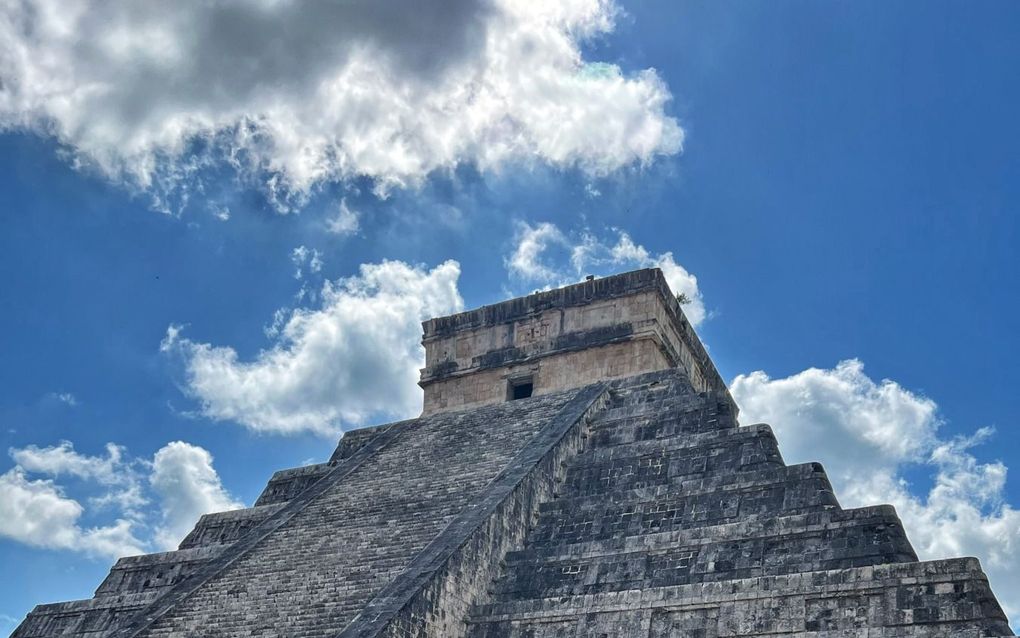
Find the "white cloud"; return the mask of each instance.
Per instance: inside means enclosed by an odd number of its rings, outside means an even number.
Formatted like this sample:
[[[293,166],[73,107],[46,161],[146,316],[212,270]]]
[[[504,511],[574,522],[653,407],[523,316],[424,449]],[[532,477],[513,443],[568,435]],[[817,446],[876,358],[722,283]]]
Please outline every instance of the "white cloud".
[[[212,419],[236,421],[254,430],[286,434],[310,431],[333,436],[342,427],[361,424],[372,414],[400,417],[413,415],[421,408],[421,393],[416,384],[423,359],[421,320],[462,310],[463,302],[456,287],[461,268],[450,260],[429,271],[397,261],[385,261],[379,264],[363,264],[358,275],[324,285],[319,308],[296,308],[277,330],[279,334],[273,347],[258,354],[252,361],[243,361],[232,347],[198,343],[182,337],[179,328],[171,325],[160,348],[165,352],[179,354],[184,360],[187,391],[201,403],[201,411]]]
[[[0,476],[0,535],[34,547],[79,551],[91,555],[110,557],[142,553],[144,544],[134,536],[132,521],[119,518],[109,526],[84,528],[78,524],[84,510],[79,502],[65,496],[61,488],[51,481],[42,479],[32,480],[27,477],[24,469],[16,466]]]
[[[242,504],[233,499],[225,489],[213,465],[213,458],[208,451],[200,447],[180,441],[168,443],[156,453],[153,460],[150,484],[159,497],[162,521],[156,530],[156,542],[162,549],[174,549],[193,527],[202,514],[242,508]]]
[[[780,431],[785,453],[796,462],[815,459],[809,457],[819,451],[831,451],[843,461],[833,468],[834,478],[847,483],[856,482],[854,472],[866,467],[866,474],[895,469],[900,463],[922,461],[936,443],[939,424],[936,405],[932,400],[912,393],[889,379],[877,384],[867,376],[859,360],[846,360],[831,369],[812,368],[783,379],[770,379],[763,371],[737,376],[730,387],[741,408],[742,419],[768,422]]]
[[[558,281],[564,277],[564,273],[553,265],[548,264],[548,252],[553,249],[569,248],[570,244],[568,239],[557,226],[548,222],[542,222],[532,226],[522,221],[518,226],[516,245],[506,264],[510,273],[526,281],[546,283]]]
[[[671,93],[653,69],[627,74],[614,65],[584,60],[580,44],[613,29],[617,10],[612,0],[451,0],[423,10],[411,0],[381,0],[376,2],[242,1],[179,4],[141,0],[115,0],[98,4],[84,0],[25,0],[0,6],[0,127],[34,130],[57,138],[77,162],[151,191],[171,190],[196,177],[211,161],[224,161],[259,181],[283,209],[320,182],[367,175],[380,190],[419,183],[429,172],[470,162],[487,171],[512,161],[537,161],[580,168],[596,176],[680,150],[684,134],[675,120],[664,113]]]
[[[42,448],[35,446],[9,450],[17,464],[0,477],[0,536],[35,547],[73,551],[108,558],[142,553],[153,548],[170,549],[176,545],[204,513],[241,507],[224,489],[212,464],[212,456],[203,448],[178,441],[166,445],[156,453],[152,461],[126,457],[122,447],[107,443],[107,457],[91,457],[77,453],[70,442],[65,441],[56,446]],[[67,488],[52,479],[70,476],[100,487],[99,495],[88,498],[86,508],[81,501],[67,495]],[[84,527],[80,521],[85,516],[108,519],[104,525]],[[31,478],[30,474],[41,474],[51,478]],[[143,481],[142,472],[148,473],[148,479]],[[157,508],[145,507],[155,502]]]
[[[360,228],[359,214],[348,206],[345,199],[341,199],[339,210],[335,216],[327,220],[326,227],[329,233],[343,236],[350,235],[357,233]]]
[[[1017,624],[1020,616],[1020,512],[1004,501],[1007,469],[1001,462],[981,463],[968,450],[993,435],[989,428],[982,428],[969,438],[944,439],[939,436],[940,421],[935,401],[909,391],[890,379],[876,382],[866,375],[859,360],[847,360],[830,369],[809,369],[782,379],[772,379],[760,371],[735,377],[730,388],[741,409],[742,423],[767,422],[775,429],[786,462],[822,461],[844,506],[848,508],[887,502],[896,506],[911,541],[923,560],[969,555],[979,556],[1000,601]],[[903,477],[909,468],[926,468],[933,476],[933,485],[923,495]]]
[[[291,260],[295,267],[294,279],[300,279],[304,276],[306,267],[308,273],[316,274],[320,272],[323,266],[322,255],[317,249],[311,248],[311,250],[303,245],[294,248],[291,254]]]
[[[19,449],[12,448],[9,452],[11,456],[19,466],[30,472],[40,473],[55,477],[69,475],[86,480],[93,479],[103,484],[109,485],[121,482],[127,478],[120,470],[123,450],[117,445],[110,443],[106,445],[107,457],[95,457],[82,455],[76,452],[69,441],[62,441],[56,446],[42,448],[32,445]]]
[[[109,489],[97,496],[93,496],[88,499],[88,503],[97,511],[110,510],[120,512],[130,520],[141,520],[145,517],[141,509],[152,501],[146,494],[138,474],[131,470],[131,479],[119,485],[113,489]]]
[[[598,237],[589,231],[569,235],[550,222],[543,222],[533,225],[519,221],[513,252],[505,259],[506,266],[512,277],[523,282],[548,286],[558,286],[576,282],[588,274],[600,274],[640,268],[656,267],[661,269],[670,288],[676,294],[684,294],[689,301],[682,309],[693,326],[701,325],[707,315],[696,277],[675,261],[672,252],[654,255],[642,246],[635,243],[625,231],[614,229],[615,239],[607,241]]]

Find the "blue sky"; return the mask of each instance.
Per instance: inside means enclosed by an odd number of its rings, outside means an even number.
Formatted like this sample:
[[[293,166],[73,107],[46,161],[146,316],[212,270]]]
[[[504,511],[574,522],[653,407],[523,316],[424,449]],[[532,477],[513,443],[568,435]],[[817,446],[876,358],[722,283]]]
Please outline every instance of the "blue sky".
[[[117,554],[170,547],[202,512],[252,503],[274,470],[327,459],[341,430],[412,415],[420,398],[414,385],[420,319],[599,274],[657,264],[705,313],[698,330],[742,406],[744,422],[772,422],[788,461],[823,460],[845,505],[893,501],[921,557],[978,555],[1016,626],[1020,611],[1020,483],[1008,470],[1020,466],[1018,345],[1020,129],[1015,106],[1020,100],[1020,6],[1014,2],[621,2],[555,8],[449,2],[448,13],[416,25],[350,8],[320,15],[353,27],[324,29],[306,16],[186,13],[179,21],[215,25],[192,40],[177,39],[160,10],[75,15],[72,2],[54,5],[78,29],[22,28],[15,8],[0,9],[0,66],[0,335],[0,448],[0,560],[9,576],[0,585],[0,629],[10,630],[35,603],[89,597]],[[282,24],[315,47],[288,46]]]

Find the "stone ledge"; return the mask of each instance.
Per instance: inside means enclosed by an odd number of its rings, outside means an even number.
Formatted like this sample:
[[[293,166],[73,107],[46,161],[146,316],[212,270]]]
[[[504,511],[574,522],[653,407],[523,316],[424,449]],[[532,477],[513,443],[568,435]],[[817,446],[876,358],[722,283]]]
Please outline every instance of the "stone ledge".
[[[622,297],[648,290],[662,290],[665,280],[659,269],[643,269],[584,282],[509,300],[452,315],[430,319],[422,323],[425,341],[452,335],[463,330],[471,330],[503,324],[534,316],[546,310],[587,305],[597,301]]]
[[[703,448],[708,449],[728,445],[740,445],[744,443],[763,439],[772,441],[776,440],[771,426],[764,424],[756,424],[749,426],[745,426],[694,433],[680,432],[658,438],[604,443],[598,447],[584,452],[579,459],[594,466],[622,459],[627,459],[655,453],[684,453]]]
[[[343,434],[328,462],[328,465],[334,466],[346,459],[351,457],[373,437],[385,432],[391,427],[396,426],[402,423],[409,422],[406,420],[402,422],[384,424],[349,430]]]
[[[949,583],[963,579],[976,581],[987,588],[987,580],[977,558],[968,557],[924,562],[899,563],[835,570],[808,572],[725,581],[680,585],[642,590],[631,590],[574,596],[531,599],[480,606],[469,622],[473,623],[563,618],[586,613],[662,608],[678,609],[711,606],[722,602],[751,601],[763,598],[778,599],[815,594],[832,594],[868,591],[879,591],[898,585]]]
[[[183,550],[215,544],[229,543],[234,541],[247,531],[246,524],[253,526],[270,517],[283,507],[285,503],[276,503],[202,515],[192,530],[180,543],[179,549]],[[221,530],[220,536],[212,541],[206,538],[216,530]]]
[[[705,479],[682,480],[671,484],[634,488],[618,493],[613,497],[620,502],[648,503],[667,498],[683,499],[721,492],[735,492],[747,490],[761,490],[779,484],[815,479],[823,479],[828,486],[828,478],[819,463],[804,463],[795,465],[771,467],[766,469],[720,475]],[[566,506],[582,508],[599,506],[606,503],[606,496],[600,494],[559,498],[542,506],[543,511],[561,508]]]
[[[132,607],[147,604],[157,597],[157,592],[142,592],[138,593],[116,594],[95,597],[90,599],[85,599],[36,605],[30,615],[41,614],[47,615],[80,612],[101,609],[108,609],[118,607]]]
[[[222,553],[230,544],[216,544],[187,549],[121,558],[111,569],[109,573],[96,590],[96,596],[103,596],[154,590],[166,587],[188,570],[192,570]]]
[[[647,533],[619,538],[571,543],[515,552],[511,559],[528,560],[534,558],[583,559],[630,553],[663,551],[675,548],[740,540],[767,539],[790,534],[801,534],[831,530],[873,521],[903,527],[893,505],[880,505],[845,510],[830,509],[804,514],[752,519],[745,521],[689,528],[666,532]]]
[[[255,503],[255,507],[270,505],[281,504],[292,498],[333,469],[329,463],[321,463],[300,467],[277,471],[271,478]]]
[[[629,322],[588,330],[581,330],[560,335],[552,342],[550,350],[530,353],[516,347],[509,347],[487,352],[474,358],[470,367],[460,370],[455,361],[444,361],[422,371],[422,377],[419,385],[423,388],[434,383],[461,376],[466,376],[481,371],[511,366],[522,365],[560,354],[589,350],[624,342],[641,339],[652,340],[660,350],[668,347],[654,331],[637,329]]]
[[[207,560],[221,553],[227,545],[209,545],[199,547],[125,557],[118,559],[112,569],[131,569],[145,566],[161,564],[173,564],[181,562],[202,561]]]

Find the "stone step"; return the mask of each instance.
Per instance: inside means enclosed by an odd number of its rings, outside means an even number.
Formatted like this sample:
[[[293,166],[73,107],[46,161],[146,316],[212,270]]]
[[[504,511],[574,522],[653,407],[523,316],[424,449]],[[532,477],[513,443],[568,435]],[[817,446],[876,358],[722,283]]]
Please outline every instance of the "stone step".
[[[590,445],[595,446],[610,445],[635,441],[695,434],[736,428],[739,424],[734,416],[712,408],[703,408],[694,410],[662,414],[623,415],[613,419],[597,419],[592,422],[590,433]]]
[[[896,562],[916,561],[916,557],[895,514],[878,512],[867,518],[841,512],[835,519],[821,524],[806,525],[803,517],[786,517],[799,520],[800,526],[787,521],[772,525],[737,525],[703,528],[692,534],[657,534],[606,541],[554,546],[515,553],[508,557],[505,575],[494,590],[499,600],[567,595],[575,596],[628,589],[641,589],[692,583],[722,581],[799,572],[839,569]],[[759,533],[770,526],[772,533]],[[760,527],[758,534],[751,527]]]
[[[334,466],[354,455],[357,451],[366,445],[377,435],[385,432],[393,427],[400,427],[408,421],[391,423],[354,429],[344,433],[338,443],[327,464]]]
[[[769,466],[783,466],[777,443],[768,426],[757,426],[749,429],[734,429],[667,439],[659,439],[605,447],[590,448],[579,456],[568,469],[563,490],[565,496],[593,495],[622,490],[674,483],[698,476],[707,477],[721,473],[746,472]]]
[[[730,523],[763,516],[791,515],[839,507],[827,478],[818,464],[805,464],[759,471],[716,476],[711,480],[693,480],[674,485],[643,488],[606,495],[556,499],[541,506],[537,523],[529,535],[530,544],[566,543],[596,540],[618,536],[629,536]]]
[[[718,582],[707,582],[589,594],[503,601],[475,607],[469,622],[469,637],[480,638],[622,635],[677,636],[729,637],[743,636],[856,637],[966,637],[1011,635],[1006,618],[994,597],[976,558],[913,562],[750,578]]]
[[[697,545],[748,538],[770,538],[786,535],[821,531],[865,524],[879,524],[902,529],[902,524],[892,505],[879,505],[849,509],[827,509],[792,515],[756,518],[738,522],[629,536],[556,545],[530,546],[508,553],[504,563],[509,567],[519,561],[547,560],[579,560],[645,551],[655,552],[686,545]]]
[[[777,446],[773,429],[768,424],[755,424],[748,426],[740,426],[718,429],[709,429],[699,432],[671,432],[658,437],[647,437],[609,441],[598,444],[591,443],[590,436],[588,446],[571,461],[571,465],[581,465],[593,463],[601,463],[617,458],[629,456],[638,456],[663,450],[677,450],[722,445],[728,442],[739,441],[746,438],[762,438],[771,439],[770,446]]]
[[[120,558],[96,591],[97,596],[118,594],[137,593],[172,586],[192,573],[213,558],[221,554],[228,545],[210,545],[181,550]]]
[[[690,385],[683,382],[656,381],[646,384],[611,390],[611,398],[614,407],[635,406],[649,404],[660,404],[667,401],[692,400],[706,400],[712,394],[708,392],[697,392]]]
[[[189,549],[197,547],[230,543],[238,539],[280,509],[284,503],[274,504],[203,515],[195,527],[184,539],[179,545],[179,549]]]
[[[711,476],[686,478],[673,484],[623,490],[606,495],[588,495],[572,497],[566,494],[554,494],[552,499],[539,505],[539,512],[558,511],[568,508],[581,510],[609,503],[621,504],[653,501],[665,498],[690,497],[750,489],[770,489],[787,482],[798,482],[806,480],[819,480],[831,494],[831,487],[824,469],[820,463],[811,462],[784,466],[774,466],[743,472],[724,473]]]
[[[664,388],[678,388],[688,392],[695,392],[686,372],[677,367],[663,370],[643,373],[610,381],[609,383],[614,394],[642,393],[648,391],[654,391]]]
[[[129,619],[135,611],[143,608],[158,597],[158,591],[151,592],[100,596],[90,599],[38,605],[12,635],[12,638],[50,638],[56,636],[72,635],[90,638],[102,638],[108,631],[118,628]]]
[[[726,414],[730,412],[727,405],[716,395],[711,393],[701,394],[683,395],[665,398],[661,400],[630,404],[613,400],[608,408],[594,420],[595,424],[605,424],[627,419],[632,419],[642,417],[650,417],[663,418],[693,412],[707,411],[722,414]]]
[[[276,471],[255,503],[255,507],[284,503],[288,501],[323,477],[334,467],[327,463],[322,463],[295,468]]]

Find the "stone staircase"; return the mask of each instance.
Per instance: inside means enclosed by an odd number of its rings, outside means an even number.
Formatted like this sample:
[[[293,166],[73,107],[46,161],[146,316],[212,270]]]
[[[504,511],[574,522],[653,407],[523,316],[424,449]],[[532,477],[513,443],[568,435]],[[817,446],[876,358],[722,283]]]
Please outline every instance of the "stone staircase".
[[[863,637],[947,636],[964,637],[1012,635],[975,559],[919,563],[892,506],[842,510],[820,464],[784,465],[771,429],[764,424],[739,428],[728,396],[694,392],[684,376],[666,371],[617,382],[609,406],[592,420],[586,448],[570,460],[555,498],[541,505],[523,549],[507,554],[501,574],[490,589],[491,602],[472,608],[468,634],[474,638],[519,638],[626,636],[689,636],[699,638],[772,635]]]
[[[384,586],[406,570],[408,563],[426,547],[564,406],[578,392],[568,391],[535,399],[358,430],[344,436],[329,462],[276,472],[252,508],[204,515],[175,551],[119,559],[91,599],[39,605],[13,634],[13,638],[68,636],[94,638],[133,636],[336,636]]]

